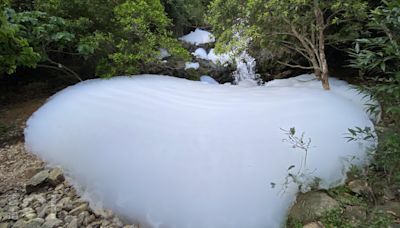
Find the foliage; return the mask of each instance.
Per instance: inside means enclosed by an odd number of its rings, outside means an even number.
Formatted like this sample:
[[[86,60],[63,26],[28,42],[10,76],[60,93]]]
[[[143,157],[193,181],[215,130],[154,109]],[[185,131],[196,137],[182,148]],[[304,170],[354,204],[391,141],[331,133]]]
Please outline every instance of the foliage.
[[[80,80],[80,77],[73,71],[61,63],[54,61],[51,57],[51,53],[58,52],[62,52],[72,46],[75,40],[75,35],[69,32],[64,19],[59,17],[51,16],[43,12],[37,11],[32,11],[16,12],[11,9],[6,9],[5,13],[7,14],[8,20],[11,24],[18,28],[17,36],[27,40],[27,44],[41,57],[37,60],[38,64],[34,66],[49,68],[59,70],[68,75],[71,75]]]
[[[173,22],[174,31],[178,36],[183,35],[185,31],[194,27],[198,27],[205,24],[204,19],[205,11],[207,6],[209,2],[208,0],[162,0],[162,3],[169,18],[171,18]]]
[[[184,57],[189,57],[183,48],[179,46],[178,41],[172,38],[168,28],[171,23],[170,19],[165,15],[163,7],[159,0],[145,1],[128,1],[114,8],[116,26],[120,27],[119,31],[115,31],[111,45],[114,44],[115,51],[109,54],[106,64],[101,64],[100,69],[105,71],[101,75],[109,76],[123,74],[134,74],[140,72],[139,66],[143,66],[149,63],[157,61],[160,48],[165,48],[173,55]]]
[[[20,26],[10,23],[7,19],[10,15],[6,11],[2,11],[0,15],[0,74],[5,73],[10,74],[15,72],[17,68],[22,66],[29,67],[35,67],[40,58],[40,56],[29,44],[28,40],[18,35],[20,31]]]
[[[189,58],[188,54],[173,37],[169,29],[171,25],[171,21],[166,15],[163,6],[159,0],[125,0],[109,1],[105,2],[100,0],[79,0],[69,1],[55,0],[51,1],[39,0],[37,6],[40,9],[52,14],[65,18],[68,24],[79,41],[76,49],[79,54],[96,59],[97,65],[97,76],[110,77],[116,75],[127,75],[134,74],[145,71],[146,64],[158,62],[159,48],[166,48],[171,54],[181,58]]]
[[[0,57],[8,61],[1,61],[2,71],[13,74],[18,66],[43,67],[61,71],[80,79],[79,75],[71,68],[66,66],[69,59],[91,62],[93,66],[97,68],[97,76],[107,77],[124,74],[133,74],[145,72],[148,64],[158,62],[159,48],[165,48],[174,56],[180,58],[188,58],[189,54],[172,35],[170,31],[171,21],[166,15],[160,0],[118,0],[114,1],[88,0],[74,0],[70,1],[54,0],[50,1],[44,0],[36,0],[34,10],[22,10],[18,12],[12,9],[6,9],[2,18],[0,42],[8,45],[1,45],[8,50],[3,50]],[[13,0],[13,5],[23,6],[22,2],[17,4]]]
[[[336,45],[347,40],[357,37],[361,23],[356,23],[366,15],[367,2],[362,0],[290,0],[286,1],[274,0],[250,0],[246,1],[230,0],[213,0],[210,6],[210,14],[209,21],[214,27],[215,32],[219,40],[217,45],[222,49],[231,46],[232,39],[237,32],[237,26],[240,25],[241,35],[249,38],[256,46],[265,47],[275,56],[280,56],[283,49],[289,53],[294,53],[300,56],[301,61],[281,62],[280,63],[290,67],[313,70],[318,78],[322,80],[325,89],[329,89],[329,85],[327,80],[328,72],[328,67],[325,54],[325,46],[330,45]]]
[[[383,170],[390,182],[400,184],[400,51],[399,47],[400,41],[400,11],[400,1],[384,1],[384,5],[378,7],[370,12],[368,24],[371,36],[356,41],[355,48],[351,52],[352,57],[351,66],[359,69],[362,76],[372,82],[370,86],[364,86],[364,89],[370,91],[381,103],[383,111],[383,129],[378,138],[379,142],[375,158],[375,164],[378,168]]]

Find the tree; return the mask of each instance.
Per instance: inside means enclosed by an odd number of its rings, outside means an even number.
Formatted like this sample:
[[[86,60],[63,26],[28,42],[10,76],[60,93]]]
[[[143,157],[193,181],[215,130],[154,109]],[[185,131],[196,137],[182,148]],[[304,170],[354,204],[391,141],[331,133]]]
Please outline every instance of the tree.
[[[191,30],[195,27],[199,27],[205,24],[204,19],[206,8],[209,2],[208,0],[161,0],[166,12],[168,17],[172,19],[175,35],[182,36],[187,30]]]
[[[296,53],[304,59],[305,63],[293,60],[286,62],[279,62],[289,67],[313,70],[317,78],[322,81],[323,88],[329,91],[329,83],[328,79],[329,69],[326,54],[326,45],[332,45],[333,46],[339,43],[355,39],[358,35],[359,28],[361,25],[360,20],[366,17],[367,2],[362,0],[289,0],[285,1],[277,0],[251,0],[247,1],[231,0],[226,1],[222,0],[214,0],[210,6],[210,22],[214,27],[219,40],[220,45],[226,45],[230,40],[235,30],[229,29],[241,22],[243,31],[242,35],[250,38],[253,43],[267,48],[273,53],[279,52],[283,48],[292,53]],[[231,8],[234,10],[227,10]]]
[[[25,66],[34,67],[39,67],[48,68],[60,71],[77,79],[81,80],[77,73],[72,70],[60,62],[54,61],[51,56],[51,53],[56,52],[64,52],[66,48],[74,44],[75,35],[67,31],[67,28],[65,21],[60,17],[50,16],[44,12],[36,11],[30,11],[16,12],[8,7],[4,12],[7,19],[5,24],[9,24],[14,30],[14,40],[21,40],[20,44],[23,43],[25,51],[16,54],[16,59],[22,59]],[[18,43],[8,45],[10,49],[18,47]],[[14,64],[16,68],[6,73],[14,73],[18,64]],[[4,42],[6,39],[0,37],[0,40]],[[4,52],[12,53],[10,50]]]
[[[93,0],[73,0],[69,1],[59,0],[35,0],[34,10],[24,10],[22,6],[18,11],[8,8],[1,12],[2,28],[0,32],[1,55],[3,67],[8,73],[14,73],[18,66],[41,67],[57,70],[81,80],[79,75],[75,71],[79,70],[79,66],[74,68],[71,60],[88,63],[92,66],[92,72],[96,71],[96,76],[107,77],[118,75],[130,75],[145,72],[148,65],[159,61],[160,48],[165,48],[173,55],[179,58],[188,58],[189,54],[172,35],[170,31],[172,20],[167,17],[160,0],[117,0],[113,1]],[[30,4],[31,0],[13,0],[3,6],[20,6]],[[12,52],[14,58],[9,57]]]
[[[34,50],[29,44],[28,40],[18,35],[19,30],[20,28],[10,23],[7,19],[8,16],[5,11],[1,11],[0,14],[0,74],[6,73],[11,74],[15,72],[18,67],[36,67],[37,63],[40,59],[40,54],[34,51]]]
[[[181,58],[188,58],[189,54],[184,49],[176,39],[172,37],[172,33],[170,32],[171,20],[167,17],[163,6],[159,0],[118,0],[114,1],[92,0],[74,0],[70,1],[58,0],[49,1],[45,0],[37,0],[36,5],[37,9],[45,11],[52,15],[63,17],[78,41],[76,49],[78,53],[93,59],[96,64],[96,75],[102,77],[109,77],[117,75],[129,75],[144,72],[148,64],[159,61],[158,56],[160,52],[160,48],[166,48],[171,54]]]

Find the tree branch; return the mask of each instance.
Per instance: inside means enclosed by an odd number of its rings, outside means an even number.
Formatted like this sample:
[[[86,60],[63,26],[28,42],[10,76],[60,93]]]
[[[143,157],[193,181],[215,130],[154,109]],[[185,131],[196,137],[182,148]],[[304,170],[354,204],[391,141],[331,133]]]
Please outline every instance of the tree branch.
[[[309,70],[315,70],[315,68],[311,66],[308,67],[300,65],[294,65],[286,63],[281,61],[276,61],[279,63],[286,66],[293,68],[297,68]]]

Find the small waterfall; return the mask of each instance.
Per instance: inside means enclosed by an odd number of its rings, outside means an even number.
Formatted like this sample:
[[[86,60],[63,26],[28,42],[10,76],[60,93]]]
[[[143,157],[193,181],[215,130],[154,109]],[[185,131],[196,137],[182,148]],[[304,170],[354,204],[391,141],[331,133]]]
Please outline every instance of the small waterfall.
[[[235,31],[233,35],[233,39],[235,43],[231,51],[235,57],[234,59],[236,64],[236,69],[233,73],[234,84],[245,86],[255,86],[261,83],[260,76],[259,74],[256,74],[256,62],[255,58],[248,54],[248,48],[252,38],[244,34],[244,29],[242,28],[246,26],[246,19],[238,18],[237,20],[237,24],[233,26],[233,30]]]
[[[237,67],[236,71],[233,72],[233,76],[235,84],[240,84],[244,83],[248,84],[252,82],[256,85],[259,84],[260,80],[260,75],[256,73],[256,62],[255,58],[254,58],[248,54],[246,50],[243,50],[239,56],[235,58],[235,60]]]

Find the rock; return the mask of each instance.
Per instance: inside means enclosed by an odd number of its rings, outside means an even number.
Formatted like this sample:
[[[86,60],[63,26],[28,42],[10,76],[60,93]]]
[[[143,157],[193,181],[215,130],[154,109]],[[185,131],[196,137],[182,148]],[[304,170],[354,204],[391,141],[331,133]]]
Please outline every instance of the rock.
[[[49,206],[47,205],[43,205],[43,206],[39,208],[40,209],[36,211],[38,212],[38,217],[42,218],[46,218],[44,217],[48,214],[49,210]]]
[[[400,218],[400,202],[387,202],[386,204],[378,206],[375,208],[379,211],[390,214],[398,218]]]
[[[36,213],[27,213],[29,214],[26,214],[23,216],[27,219],[33,219],[37,217]]]
[[[45,170],[41,171],[32,177],[26,184],[25,189],[27,194],[34,192],[42,188],[47,185],[47,180],[49,176],[49,170]]]
[[[55,213],[50,213],[46,218],[46,222],[47,220],[56,219],[57,218]]]
[[[73,209],[69,212],[72,215],[79,215],[80,213],[88,210],[88,203],[84,203],[82,204],[77,207]]]
[[[57,206],[60,207],[64,207],[66,205],[71,204],[71,198],[69,197],[66,197],[62,198],[62,199],[58,201]]]
[[[78,224],[83,224],[84,220],[88,215],[89,217],[89,213],[88,211],[84,211],[80,213],[77,218],[78,220]]]
[[[27,222],[26,221],[25,228],[41,228],[43,223],[44,223],[44,220],[40,218],[34,218],[36,219],[32,219]]]
[[[13,228],[24,228],[26,224],[25,220],[21,220],[23,219],[16,221],[12,227]]]
[[[102,226],[105,227],[109,227],[110,221],[106,220],[103,220],[101,223]]]
[[[96,221],[92,223],[86,226],[89,228],[98,227],[101,227],[102,221]]]
[[[365,221],[367,218],[367,213],[366,209],[360,206],[347,206],[345,209],[344,216],[349,219],[349,220],[353,222],[358,221]]]
[[[83,225],[87,226],[88,225],[94,221],[96,219],[94,215],[89,215],[91,216],[86,216],[83,221]]]
[[[50,185],[55,187],[56,186],[60,184],[65,181],[64,175],[62,169],[58,168],[54,168],[49,172],[48,179]]]
[[[303,193],[298,194],[297,200],[290,210],[289,213],[289,219],[293,219],[299,221],[300,221],[304,224],[312,222],[317,220],[327,212],[332,210],[339,209],[340,207],[339,203],[331,197],[325,193],[320,191],[313,192]]]
[[[73,218],[71,222],[70,221],[66,228],[78,228],[78,222],[77,218]]]
[[[75,219],[76,219],[76,217],[69,215],[65,217],[64,220],[65,222],[69,224],[70,223]]]
[[[118,227],[122,227],[123,225],[123,224],[119,218],[118,217],[114,217],[112,220],[113,224]]]
[[[96,216],[99,217],[106,219],[108,219],[112,217],[113,215],[112,211],[107,209],[96,209],[93,211]]]
[[[390,189],[391,188],[386,187],[385,189],[384,187],[383,194],[383,198],[388,201],[394,200],[396,197],[396,196],[395,192]]]
[[[11,227],[9,223],[0,223],[0,228],[7,228]]]
[[[44,169],[41,167],[32,167],[34,168],[29,168],[24,171],[24,176],[28,179],[32,178],[32,177]]]
[[[42,228],[52,228],[60,226],[63,222],[60,220],[56,218],[49,218],[51,219],[46,219],[45,223],[43,224]]]
[[[325,226],[320,222],[311,222],[313,223],[309,223],[303,226],[303,228],[325,228]]]
[[[367,182],[359,179],[360,180],[354,180],[348,183],[348,188],[354,193],[359,195],[371,192]]]

